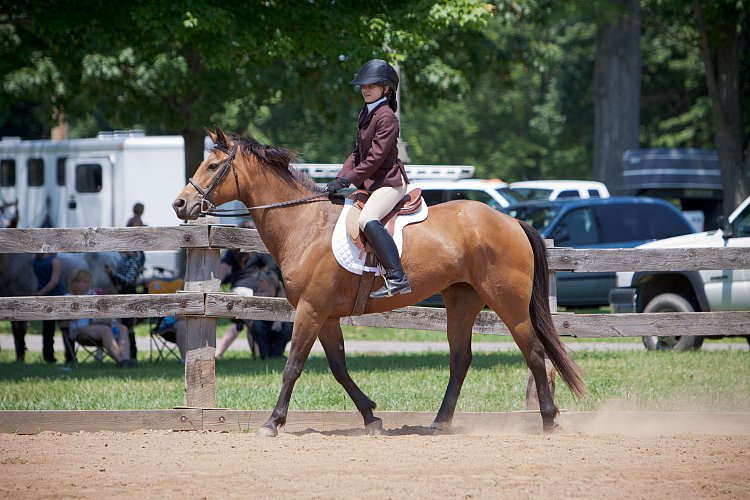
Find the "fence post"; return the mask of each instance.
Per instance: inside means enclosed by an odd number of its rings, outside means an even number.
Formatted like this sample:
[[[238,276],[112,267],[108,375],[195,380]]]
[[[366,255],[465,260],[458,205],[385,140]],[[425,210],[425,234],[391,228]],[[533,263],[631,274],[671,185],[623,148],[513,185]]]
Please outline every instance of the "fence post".
[[[213,408],[216,403],[215,368],[215,359],[217,318],[202,316],[186,316],[186,354],[184,388],[185,392],[184,405],[190,407]],[[220,281],[217,277],[220,271],[220,248],[189,248],[187,251],[184,290],[194,292],[199,291],[205,293],[219,291],[220,287]]]

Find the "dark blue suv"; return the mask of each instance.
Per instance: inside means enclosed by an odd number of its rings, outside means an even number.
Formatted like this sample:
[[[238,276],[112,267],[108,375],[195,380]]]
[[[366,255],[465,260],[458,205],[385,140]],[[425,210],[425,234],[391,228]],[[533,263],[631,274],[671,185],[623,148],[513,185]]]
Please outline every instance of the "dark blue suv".
[[[544,238],[553,239],[555,246],[581,248],[629,248],[651,241],[695,232],[696,230],[688,218],[672,205],[660,199],[643,197],[613,197],[588,199],[522,202],[502,209],[501,211],[529,223],[538,230]],[[615,273],[581,273],[559,272],[557,276],[557,287],[558,305],[568,307],[587,307],[608,305],[608,293],[615,285]]]

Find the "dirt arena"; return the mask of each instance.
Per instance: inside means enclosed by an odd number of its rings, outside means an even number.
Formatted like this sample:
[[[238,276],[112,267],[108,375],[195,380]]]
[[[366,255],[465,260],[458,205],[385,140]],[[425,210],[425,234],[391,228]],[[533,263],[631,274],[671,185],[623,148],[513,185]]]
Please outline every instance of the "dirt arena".
[[[624,419],[599,418],[565,428],[565,432],[548,436],[517,429],[458,428],[450,435],[433,435],[423,425],[386,429],[382,436],[366,436],[360,428],[320,431],[311,429],[282,432],[278,438],[260,438],[249,432],[184,431],[84,432],[69,434],[46,432],[34,435],[0,434],[0,495],[4,498],[260,498],[529,498],[537,496],[599,498],[750,498],[750,423],[746,414],[724,423],[685,420],[660,428],[652,424],[632,426]]]

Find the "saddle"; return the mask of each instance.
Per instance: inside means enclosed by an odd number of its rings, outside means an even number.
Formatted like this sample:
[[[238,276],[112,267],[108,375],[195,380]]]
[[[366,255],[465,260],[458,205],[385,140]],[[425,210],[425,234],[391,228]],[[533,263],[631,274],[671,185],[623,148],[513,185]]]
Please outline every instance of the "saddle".
[[[371,269],[378,265],[374,252],[369,246],[359,228],[358,220],[361,212],[370,195],[367,191],[357,190],[348,197],[352,204],[345,221],[346,233],[359,251],[360,257],[364,256],[364,265]],[[383,225],[393,238],[396,220],[399,215],[410,215],[419,212],[422,208],[421,188],[415,188],[407,193],[381,221]],[[362,272],[357,293],[350,316],[356,316],[362,315],[372,289],[375,275],[372,270]]]
[[[361,251],[372,252],[366,245],[366,241],[359,227],[358,222],[359,216],[365,204],[369,198],[370,193],[363,190],[357,190],[346,198],[351,200],[353,204],[347,215],[346,222],[347,233]],[[400,215],[407,215],[415,213],[422,208],[421,188],[416,188],[409,191],[384,218],[380,221],[392,237],[394,232],[396,217]]]

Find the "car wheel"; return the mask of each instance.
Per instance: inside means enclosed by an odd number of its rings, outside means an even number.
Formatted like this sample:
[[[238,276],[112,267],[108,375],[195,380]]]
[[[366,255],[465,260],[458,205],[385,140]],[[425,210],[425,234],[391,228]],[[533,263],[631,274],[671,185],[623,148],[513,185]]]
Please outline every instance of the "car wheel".
[[[704,337],[689,336],[645,336],[642,338],[645,347],[649,350],[657,350],[681,352],[700,349],[704,341]],[[674,312],[695,312],[695,308],[687,298],[677,294],[665,293],[656,296],[647,304],[643,311],[645,313]]]

